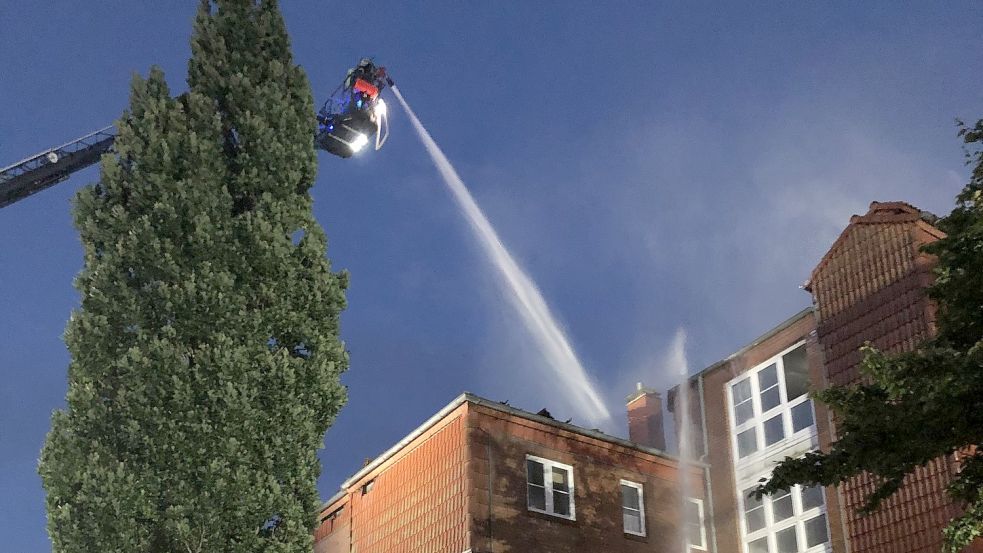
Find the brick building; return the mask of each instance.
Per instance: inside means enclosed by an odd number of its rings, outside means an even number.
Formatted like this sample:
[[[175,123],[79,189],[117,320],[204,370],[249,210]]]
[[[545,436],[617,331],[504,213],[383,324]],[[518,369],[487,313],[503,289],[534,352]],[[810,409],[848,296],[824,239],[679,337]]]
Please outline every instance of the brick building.
[[[703,523],[703,465],[691,466],[685,474],[691,492],[682,500],[679,463],[663,451],[552,419],[546,412],[534,414],[464,393],[386,452],[375,459],[343,483],[339,492],[325,503],[315,535],[315,553],[416,553],[623,552],[627,553],[680,551],[679,541],[685,534],[695,550],[708,550],[708,536]],[[641,389],[632,399],[636,407],[657,405],[658,394]]]
[[[812,308],[800,312],[728,357],[708,367],[693,377],[690,388],[693,449],[709,466],[708,491],[712,528],[719,552],[755,553],[844,551],[838,497],[835,489],[795,487],[789,494],[755,501],[747,493],[769,474],[774,464],[788,456],[794,457],[830,441],[828,415],[822,405],[813,403],[807,394],[808,389],[821,386],[822,380],[821,352],[817,342]],[[670,391],[670,410],[676,411],[677,389]]]
[[[931,284],[933,259],[920,251],[920,247],[944,236],[932,223],[935,218],[903,202],[873,203],[864,216],[855,216],[816,266],[805,289],[812,294],[813,307],[802,311],[727,358],[706,368],[691,380],[691,415],[698,438],[694,446],[709,465],[708,497],[718,551],[753,553],[831,552],[842,553],[938,553],[941,549],[941,530],[958,511],[943,492],[957,467],[953,458],[940,458],[914,473],[900,491],[871,516],[861,517],[856,510],[874,487],[869,477],[857,477],[836,488],[794,489],[789,495],[751,500],[746,493],[783,458],[827,447],[836,436],[835,419],[820,405],[814,405],[805,391],[859,381],[860,346],[868,340],[884,352],[908,351],[934,332],[935,308],[923,292]],[[674,410],[676,389],[670,392],[670,410]],[[972,551],[983,551],[983,543],[977,543]]]

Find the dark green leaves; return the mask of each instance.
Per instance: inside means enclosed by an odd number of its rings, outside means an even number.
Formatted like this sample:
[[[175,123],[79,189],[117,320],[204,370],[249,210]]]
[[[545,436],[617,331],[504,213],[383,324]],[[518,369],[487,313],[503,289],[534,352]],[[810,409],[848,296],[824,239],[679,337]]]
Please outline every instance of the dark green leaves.
[[[916,351],[890,356],[866,346],[862,368],[867,384],[841,388],[831,388],[816,394],[817,399],[828,404],[837,415],[838,440],[827,453],[811,453],[799,459],[787,459],[776,468],[771,479],[755,491],[758,495],[786,489],[795,484],[835,485],[864,472],[873,476],[877,485],[863,509],[868,513],[897,491],[907,474],[941,456],[952,455],[959,459],[960,469],[947,492],[965,508],[965,514],[951,522],[945,532],[946,552],[956,553],[983,534],[983,456],[977,450],[983,446],[983,147],[983,119],[972,128],[960,123],[959,134],[967,145],[967,161],[974,166],[970,181],[958,196],[956,208],[937,225],[948,234],[924,249],[938,258],[935,283],[928,291],[939,307],[937,336],[923,344]]]
[[[326,236],[312,214],[308,192],[316,173],[313,104],[305,75],[292,61],[284,26],[275,2],[227,1],[203,2],[195,23],[188,93],[173,99],[160,70],[133,82],[129,109],[118,122],[117,155],[104,157],[100,182],[76,197],[75,217],[85,251],[85,264],[76,281],[82,303],[69,322],[65,337],[71,356],[66,410],[55,413],[40,468],[47,494],[50,532],[56,553],[179,551],[310,552],[318,500],[315,483],[319,470],[316,451],[346,396],[338,378],[347,366],[347,355],[339,338],[339,315],[345,304],[346,275],[333,273],[326,256]]]

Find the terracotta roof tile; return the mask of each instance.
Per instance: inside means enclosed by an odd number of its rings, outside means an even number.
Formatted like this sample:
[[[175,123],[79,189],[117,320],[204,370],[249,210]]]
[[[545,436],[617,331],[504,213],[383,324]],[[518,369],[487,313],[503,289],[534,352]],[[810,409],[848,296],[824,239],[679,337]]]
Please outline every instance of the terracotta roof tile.
[[[944,236],[925,213],[904,202],[873,202],[865,215],[855,215],[813,272],[809,288],[813,295],[818,315],[817,334],[824,353],[824,362],[828,381],[835,385],[853,384],[861,380],[859,347],[869,341],[882,351],[895,352],[912,350],[932,333],[933,308],[924,288],[932,280],[933,259],[919,250],[921,246]],[[855,511],[875,489],[876,482],[869,474],[851,478],[839,487],[849,511],[845,517],[851,548],[856,553],[928,553],[940,551],[941,528],[960,511],[944,491],[952,476],[951,458],[946,457],[933,460],[907,477],[900,491],[869,516],[860,516]]]
[[[836,257],[849,241],[851,236],[858,227],[882,225],[906,225],[918,228],[926,232],[935,239],[944,237],[944,233],[932,224],[937,218],[933,215],[907,203],[898,201],[888,202],[871,202],[868,212],[863,215],[852,215],[850,221],[812,272],[810,279],[805,285],[805,289],[811,292],[817,275],[824,270],[832,258]]]

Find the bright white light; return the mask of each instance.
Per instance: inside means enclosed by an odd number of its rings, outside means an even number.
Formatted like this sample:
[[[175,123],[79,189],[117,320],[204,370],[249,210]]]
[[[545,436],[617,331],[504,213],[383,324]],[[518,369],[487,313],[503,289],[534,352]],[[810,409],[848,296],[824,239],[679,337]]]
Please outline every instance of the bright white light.
[[[376,104],[374,109],[376,116],[381,117],[387,115],[387,106],[383,99],[379,98]]]
[[[51,151],[47,153],[47,158],[49,162],[53,164],[58,162],[59,161],[59,157],[56,152]]]
[[[369,141],[366,135],[359,133],[349,146],[353,152],[357,152],[361,150]]]

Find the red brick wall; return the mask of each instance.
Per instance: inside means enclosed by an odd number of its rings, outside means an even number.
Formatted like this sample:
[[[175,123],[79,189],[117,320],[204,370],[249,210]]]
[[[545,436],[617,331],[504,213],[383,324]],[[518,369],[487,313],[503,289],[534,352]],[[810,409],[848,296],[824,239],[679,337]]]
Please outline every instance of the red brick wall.
[[[727,410],[726,382],[738,374],[738,365],[728,362],[704,376],[705,421],[708,447],[706,460],[710,466],[709,472],[713,498],[713,518],[716,531],[717,550],[721,553],[742,551],[738,514],[738,502],[736,492],[731,449],[729,421]],[[699,403],[693,400],[690,405]]]
[[[640,389],[631,400],[626,403],[629,431],[629,439],[638,444],[665,451],[666,447],[661,397],[657,392]]]
[[[350,494],[346,496],[332,505],[321,513],[321,520],[315,532],[315,553],[326,553],[349,552],[349,546],[351,535],[351,521]]]
[[[832,549],[833,553],[847,553],[846,535],[842,493],[836,487],[830,486],[825,489],[828,523],[830,528]],[[818,340],[817,332],[813,331],[807,336],[807,353],[810,372],[810,380],[812,388],[818,390],[827,387],[828,383],[824,366],[822,348]],[[833,438],[832,412],[821,402],[813,401],[819,445],[821,450],[828,451]],[[812,317],[815,326],[815,313]]]
[[[465,444],[465,414],[468,407],[464,404],[393,457],[353,484],[345,498],[325,508],[325,515],[347,502],[345,520],[332,532],[325,526],[329,521],[322,522],[316,534],[315,553],[349,553],[349,542],[358,553],[460,553],[469,548],[466,483],[468,468]],[[372,481],[372,489],[363,495],[362,487]],[[350,531],[350,539],[344,535]]]
[[[826,367],[830,383],[836,385],[857,382],[861,356],[859,349],[867,340],[880,349],[897,352],[913,349],[918,343],[928,337],[934,321],[928,317],[935,312],[924,292],[926,285],[931,282],[931,266],[917,248],[926,241],[916,241],[915,223],[884,224],[858,224],[848,230],[836,248],[813,275],[811,285],[819,315],[818,334],[824,349]]]
[[[315,534],[315,553],[462,553],[470,548],[474,553],[565,552],[614,551],[628,553],[677,552],[680,500],[674,460],[468,401],[461,405],[390,458],[353,483],[344,495],[322,510],[322,521]],[[576,520],[572,521],[528,511],[526,501],[526,453],[573,466]],[[631,536],[623,532],[620,478],[644,484],[646,537]],[[702,468],[690,469],[691,497],[702,498]],[[362,487],[371,481],[372,489],[363,494]],[[330,517],[338,508],[344,508],[338,516]]]
[[[818,335],[823,351],[830,384],[842,385],[859,381],[860,346],[868,340],[883,351],[896,352],[911,350],[934,331],[934,307],[923,292],[932,280],[932,259],[919,251],[919,247],[942,236],[939,232],[921,220],[917,211],[903,204],[874,204],[867,215],[855,218],[814,272],[811,287],[819,314]],[[854,553],[937,553],[941,548],[941,529],[958,511],[943,492],[954,470],[950,459],[938,459],[908,477],[901,491],[870,516],[862,517],[855,511],[874,488],[871,478],[862,476],[844,483],[839,489],[846,504],[846,516],[851,548]]]
[[[468,416],[468,431],[471,462],[469,470],[472,541],[474,553],[569,552],[619,552],[630,553],[679,551],[677,530],[680,500],[677,490],[677,472],[673,462],[664,458],[578,434],[478,405],[472,405]],[[526,498],[526,453],[570,465],[574,471],[576,522],[528,511]],[[620,478],[643,483],[647,537],[636,537],[623,533]],[[701,497],[702,470],[691,473],[694,496]]]

